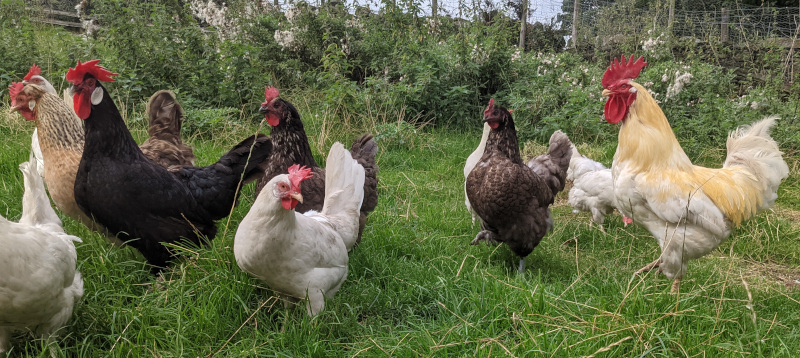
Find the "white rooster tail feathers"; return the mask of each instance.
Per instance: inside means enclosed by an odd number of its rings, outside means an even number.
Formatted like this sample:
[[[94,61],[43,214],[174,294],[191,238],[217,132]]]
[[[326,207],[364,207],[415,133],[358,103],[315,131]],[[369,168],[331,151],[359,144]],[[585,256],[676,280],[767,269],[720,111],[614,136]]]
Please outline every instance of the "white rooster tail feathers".
[[[770,136],[770,128],[775,125],[778,116],[770,116],[750,125],[742,126],[730,133],[727,142],[727,157],[723,167],[741,166],[747,168],[757,179],[757,183],[762,183],[761,193],[764,200],[758,210],[763,210],[772,206],[777,198],[777,190],[782,180],[788,176],[789,169],[776,142]]]
[[[553,196],[564,189],[568,167],[570,162],[572,151],[572,144],[566,134],[558,130],[551,135],[549,143],[548,153],[535,157],[528,161],[527,166],[533,170],[539,177],[543,179],[551,190]]]
[[[336,142],[332,147],[328,155],[326,163],[325,188],[325,199],[322,214],[326,216],[340,216],[349,218],[354,221],[354,229],[352,237],[342,237],[348,250],[356,243],[358,227],[359,211],[363,201],[364,193],[365,170],[340,143]]]
[[[63,234],[62,222],[56,214],[51,205],[48,197],[46,193],[42,177],[36,171],[35,166],[36,166],[33,153],[30,153],[30,160],[19,165],[19,169],[23,173],[24,187],[22,216],[19,223],[39,227],[55,234]]]

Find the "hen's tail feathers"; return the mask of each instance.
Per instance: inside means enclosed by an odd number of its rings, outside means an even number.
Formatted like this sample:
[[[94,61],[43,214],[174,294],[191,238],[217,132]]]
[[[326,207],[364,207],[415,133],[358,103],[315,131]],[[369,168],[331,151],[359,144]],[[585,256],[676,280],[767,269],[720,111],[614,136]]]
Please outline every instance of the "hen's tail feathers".
[[[180,105],[176,100],[176,96],[172,91],[166,90],[160,90],[151,96],[148,102],[146,109],[150,121],[148,131],[150,136],[158,138],[162,136],[173,138],[175,137],[180,138],[181,126],[184,112]]]
[[[35,226],[56,234],[64,233],[61,221],[50,204],[49,198],[46,193],[42,177],[36,172],[34,156],[31,152],[29,161],[20,164],[19,169],[23,173],[24,187],[24,191],[22,203],[22,216],[19,222],[26,225]]]
[[[758,209],[763,210],[772,206],[777,198],[777,190],[782,180],[788,176],[789,169],[776,142],[771,138],[769,131],[776,122],[778,116],[770,116],[748,126],[742,126],[730,133],[727,142],[727,157],[723,167],[741,166],[747,168],[756,179],[755,184],[761,186],[759,190],[763,199],[762,205]]]
[[[36,170],[39,175],[43,177],[44,175],[44,163],[43,156],[39,142],[38,137],[38,129],[34,129],[32,136],[31,143],[31,151],[32,159],[35,160]]]
[[[326,163],[325,198],[322,214],[329,217],[337,216],[349,227],[352,221],[352,233],[347,235],[343,233],[342,237],[348,250],[355,246],[358,236],[358,227],[360,214],[359,209],[362,205],[364,194],[365,172],[364,167],[345,149],[341,143],[336,142],[329,153]]]
[[[564,189],[566,179],[566,175],[572,155],[572,144],[566,134],[559,130],[554,132],[550,139],[548,153],[536,157],[530,160],[527,165],[539,176],[543,179],[551,190],[553,196]]]
[[[378,199],[378,193],[377,189],[378,181],[378,174],[379,168],[376,162],[378,147],[372,135],[365,134],[355,141],[351,147],[352,158],[358,162],[364,169],[366,179],[364,183],[364,199],[360,211],[366,215],[374,210],[377,205]]]
[[[215,220],[228,216],[232,204],[235,205],[238,198],[238,193],[243,185],[263,175],[257,166],[267,158],[272,150],[272,143],[267,136],[261,134],[249,137],[235,146],[215,163],[206,167],[184,167],[173,172],[187,186],[196,200],[204,207]]]

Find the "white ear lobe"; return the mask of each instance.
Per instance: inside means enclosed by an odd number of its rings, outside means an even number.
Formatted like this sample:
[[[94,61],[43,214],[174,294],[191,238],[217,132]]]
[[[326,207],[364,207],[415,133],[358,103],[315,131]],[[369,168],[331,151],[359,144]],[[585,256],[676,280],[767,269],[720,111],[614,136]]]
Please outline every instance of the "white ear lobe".
[[[30,110],[32,111],[36,105],[36,101],[32,100],[28,102],[29,111]]]
[[[104,92],[102,87],[97,87],[93,92],[91,96],[91,102],[93,105],[97,105],[102,101]]]

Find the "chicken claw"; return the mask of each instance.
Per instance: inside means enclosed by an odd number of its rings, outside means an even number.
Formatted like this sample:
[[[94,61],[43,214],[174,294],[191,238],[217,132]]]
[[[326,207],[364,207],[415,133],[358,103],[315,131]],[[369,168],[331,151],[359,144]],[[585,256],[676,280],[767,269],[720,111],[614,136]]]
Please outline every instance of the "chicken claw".
[[[470,244],[473,245],[478,245],[482,241],[486,242],[488,246],[489,245],[493,246],[498,244],[497,237],[495,233],[491,231],[487,230],[483,230],[477,234]]]
[[[648,272],[660,266],[661,261],[660,256],[659,258],[635,272],[635,276],[641,274],[645,272]]]
[[[674,294],[678,293],[680,288],[681,280],[680,278],[674,280],[672,285],[671,292],[673,294]]]

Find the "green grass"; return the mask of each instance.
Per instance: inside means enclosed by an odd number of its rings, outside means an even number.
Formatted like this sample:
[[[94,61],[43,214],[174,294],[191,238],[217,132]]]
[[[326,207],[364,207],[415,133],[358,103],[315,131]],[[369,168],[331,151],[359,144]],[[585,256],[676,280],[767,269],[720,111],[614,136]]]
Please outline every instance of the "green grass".
[[[589,224],[589,214],[573,214],[562,193],[553,209],[557,227],[527,259],[528,270],[523,274],[516,273],[517,260],[507,247],[469,246],[478,229],[463,206],[463,161],[479,142],[478,123],[474,131],[465,134],[439,129],[421,132],[412,144],[383,145],[379,154],[380,204],[369,220],[362,244],[351,253],[349,278],[321,315],[308,319],[304,309],[285,309],[269,289],[237,268],[231,249],[236,226],[252,204],[253,185],[244,189],[243,199],[229,220],[220,220],[220,233],[210,247],[187,249],[188,257],[175,264],[161,283],[149,274],[142,257],[132,249],[112,247],[103,237],[62,216],[67,231],[84,239],[78,246],[79,264],[85,283],[85,294],[59,341],[60,355],[93,357],[154,356],[161,357],[246,356],[547,356],[646,357],[701,356],[797,356],[800,352],[800,248],[798,156],[788,155],[793,176],[783,184],[776,207],[743,224],[715,253],[692,263],[679,295],[669,294],[671,281],[654,273],[635,278],[632,272],[659,256],[657,244],[648,232],[636,226],[624,227],[619,216],[608,217],[605,234]],[[32,125],[13,115],[0,124],[0,214],[15,221],[20,217],[22,185],[18,164],[27,159]],[[322,114],[306,126],[316,151],[323,151],[336,139],[349,144],[361,129],[348,125],[338,128],[334,119]],[[211,163],[233,144],[256,128],[249,124],[214,140],[193,139],[200,164]],[[11,356],[50,356],[42,342],[22,333],[13,338]],[[615,146],[610,143],[587,149],[608,165]],[[133,134],[142,141],[145,131],[137,126]]]

